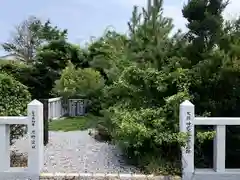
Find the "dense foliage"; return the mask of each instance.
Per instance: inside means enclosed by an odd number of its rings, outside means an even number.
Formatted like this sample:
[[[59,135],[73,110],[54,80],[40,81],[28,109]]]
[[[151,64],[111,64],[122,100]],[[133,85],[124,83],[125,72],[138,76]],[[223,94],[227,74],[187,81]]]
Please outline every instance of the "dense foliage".
[[[104,85],[104,81],[100,73],[94,69],[88,68],[83,69],[79,68],[75,68],[73,64],[70,62],[67,67],[63,70],[61,76],[59,80],[57,80],[54,89],[55,93],[67,99],[68,98],[87,98],[85,99],[91,98],[92,95],[96,94],[96,92],[102,89]]]
[[[196,106],[196,114],[200,116],[218,116],[225,117],[240,116],[239,109],[240,99],[240,18],[229,21],[224,20],[222,13],[229,2],[222,0],[189,0],[182,10],[183,17],[187,19],[187,32],[178,31],[174,34],[172,19],[163,16],[162,0],[149,0],[147,6],[142,9],[134,7],[131,19],[128,23],[128,34],[123,34],[108,30],[99,38],[91,42],[85,48],[69,43],[66,38],[68,31],[62,31],[48,23],[45,31],[45,37],[50,37],[54,31],[55,35],[53,39],[46,38],[45,43],[38,46],[34,55],[34,62],[27,65],[12,64],[10,63],[0,64],[0,70],[14,76],[17,80],[26,85],[34,98],[46,98],[56,93],[66,97],[78,97],[91,99],[93,112],[104,117],[100,124],[101,130],[105,131],[114,143],[118,144],[132,161],[148,172],[163,173],[178,173],[180,169],[180,146],[185,144],[186,134],[179,133],[179,104],[186,99],[190,100]],[[214,134],[211,127],[197,127],[196,161],[198,166],[212,167],[212,139]],[[233,143],[239,139],[239,127],[227,127],[227,167],[236,167],[233,160],[237,158],[240,147],[238,143]],[[37,34],[44,31],[40,29]]]
[[[26,115],[27,105],[31,100],[31,96],[26,86],[15,80],[15,79],[8,75],[3,73],[0,73],[0,96],[1,100],[0,105],[0,116],[15,116]],[[24,131],[23,126],[21,125],[12,125],[11,127],[11,131],[10,138],[12,144],[13,140],[23,135]]]
[[[11,116],[24,115],[26,112],[26,105],[30,102],[31,98],[30,94],[27,89],[28,88],[10,76],[6,74],[1,73],[0,76],[0,87],[1,95],[0,93],[1,99],[1,106],[0,104],[1,109],[0,112],[1,116]]]
[[[37,89],[39,83],[37,79],[36,72],[37,72],[35,68],[31,65],[27,65],[17,61],[11,62],[2,60],[2,62],[0,59],[0,72],[3,72],[15,78],[15,79],[23,84],[28,87],[28,90],[31,94],[33,98],[37,97],[35,95],[40,91]]]

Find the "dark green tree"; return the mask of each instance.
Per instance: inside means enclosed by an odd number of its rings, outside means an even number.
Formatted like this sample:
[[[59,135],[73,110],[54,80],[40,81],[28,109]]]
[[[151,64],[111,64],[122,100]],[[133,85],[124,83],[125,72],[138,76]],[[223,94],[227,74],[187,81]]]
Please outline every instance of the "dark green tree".
[[[35,90],[36,88],[35,96],[39,98],[48,98],[52,95],[51,92],[52,89],[56,80],[59,79],[62,71],[67,65],[69,61],[73,63],[76,67],[84,68],[89,67],[87,60],[86,62],[84,56],[79,46],[68,43],[65,39],[60,39],[58,40],[54,40],[45,45],[38,49],[36,56],[36,62],[34,65],[35,70],[35,75],[34,75],[37,79],[38,85],[37,83]],[[44,91],[39,91],[39,89],[44,89]]]
[[[120,76],[113,83],[104,89],[104,98],[103,107],[106,108],[104,112],[106,120],[102,125],[106,127],[110,135],[122,148],[127,155],[148,172],[163,173],[166,167],[172,169],[171,173],[175,173],[176,167],[180,168],[179,153],[179,144],[185,139],[179,131],[178,113],[179,105],[185,98],[189,99],[187,70],[181,68],[181,51],[185,44],[182,34],[178,33],[171,37],[170,33],[173,27],[171,19],[163,16],[162,0],[148,0],[148,8],[143,8],[142,11],[135,7],[129,25],[129,37],[124,52],[130,64],[126,66]]]
[[[237,18],[232,20],[230,20],[225,22],[223,30],[223,35],[220,40],[219,46],[222,51],[223,49],[225,53],[231,56],[231,58],[235,58],[235,59],[239,57],[240,55],[240,17]]]
[[[94,41],[88,46],[87,53],[87,58],[90,65],[92,67],[101,72],[102,75],[105,79],[107,84],[111,83],[118,78],[121,73],[126,66],[130,63],[125,52],[128,41],[127,37],[124,35],[119,34],[114,31],[107,30],[102,37],[101,37]]]
[[[238,109],[240,103],[239,98],[240,92],[238,87],[240,82],[239,75],[240,71],[238,62],[240,57],[239,54],[240,47],[239,34],[240,30],[239,22],[239,18],[232,21],[224,21],[222,15],[223,11],[227,5],[229,1],[221,0],[191,0],[183,7],[183,15],[188,21],[187,27],[190,29],[186,35],[189,42],[188,48],[186,48],[186,55],[191,65],[187,67],[191,68],[191,80],[190,93],[194,97],[193,102],[196,107],[196,113],[200,115],[206,113],[210,116],[221,117],[237,117],[240,115]],[[229,147],[227,151],[227,159],[226,163],[228,168],[235,168],[240,165],[234,163],[234,158],[238,158],[238,154],[236,153],[240,148],[235,142],[239,139],[238,133],[240,128],[228,126],[227,129],[227,146]],[[204,160],[200,163],[208,167],[212,165],[212,142],[206,142],[201,146],[197,145],[202,154],[198,159]],[[212,127],[199,127],[198,131],[209,129]]]
[[[228,0],[189,0],[182,10],[183,16],[188,21],[187,26],[189,30],[186,36],[190,43],[189,48],[185,51],[187,52],[187,56],[191,62],[192,65],[194,65],[205,58],[208,52],[215,48],[218,44],[222,34],[223,18],[222,13],[225,8],[228,4]]]
[[[139,11],[139,8],[135,7],[134,8],[130,22],[128,22],[129,32],[130,39],[128,45],[129,51],[133,52],[129,56],[129,61],[133,61],[142,67],[150,67],[160,69],[167,63],[169,55],[169,50],[171,45],[171,41],[169,37],[170,33],[173,28],[172,19],[167,17],[163,17],[163,7],[162,9],[163,0],[148,0],[147,7],[142,9],[142,11]]]

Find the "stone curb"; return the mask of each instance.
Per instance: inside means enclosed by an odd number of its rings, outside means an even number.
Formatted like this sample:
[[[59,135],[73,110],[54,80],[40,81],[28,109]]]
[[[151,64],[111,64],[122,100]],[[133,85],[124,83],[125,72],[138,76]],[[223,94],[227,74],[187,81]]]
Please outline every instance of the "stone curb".
[[[175,176],[156,176],[152,175],[134,174],[113,174],[95,173],[41,173],[40,178],[40,180],[58,180],[62,179],[63,180],[179,180],[182,178]]]

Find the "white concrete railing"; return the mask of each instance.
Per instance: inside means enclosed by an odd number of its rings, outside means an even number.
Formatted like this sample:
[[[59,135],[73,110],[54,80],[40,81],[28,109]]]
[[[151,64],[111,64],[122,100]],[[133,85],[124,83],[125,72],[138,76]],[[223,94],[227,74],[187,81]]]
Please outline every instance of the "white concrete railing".
[[[56,98],[52,98],[48,99],[48,119],[53,119],[51,120],[58,119],[67,113],[66,109],[64,108],[63,107],[62,101],[62,97],[58,97]]]
[[[186,147],[182,147],[182,179],[185,180],[196,180],[194,179],[203,180],[211,179],[214,180],[236,180],[240,179],[240,169],[225,169],[226,137],[226,125],[240,125],[240,118],[216,117],[195,117],[195,107],[191,102],[187,100],[180,104],[180,132],[188,132],[190,135]],[[194,137],[195,125],[215,125],[216,135],[214,139],[214,151],[213,149],[214,154],[213,159],[214,163],[214,169],[195,169],[194,160]]]
[[[25,117],[13,117],[15,116],[9,117],[0,117],[0,154],[1,158],[0,165],[0,179],[12,180],[39,179],[39,176],[44,163],[43,160],[44,155],[43,136],[43,104],[36,100],[34,100],[28,104],[28,115]],[[10,167],[10,124],[26,124],[28,131],[27,135],[29,139],[28,163],[28,167],[23,168],[19,167]]]

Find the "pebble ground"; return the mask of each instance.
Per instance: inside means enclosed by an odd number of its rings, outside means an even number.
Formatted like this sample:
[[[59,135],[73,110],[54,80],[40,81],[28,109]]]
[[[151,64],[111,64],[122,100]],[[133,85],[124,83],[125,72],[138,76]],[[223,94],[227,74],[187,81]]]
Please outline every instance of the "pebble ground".
[[[122,155],[120,151],[116,146],[103,142],[96,141],[95,139],[90,136],[88,130],[84,131],[58,132],[49,132],[49,144],[45,148],[44,161],[44,167],[43,172],[56,173],[54,172],[69,173],[125,173],[140,173],[135,167],[127,165],[124,161]],[[11,149],[17,150],[22,153],[27,154],[27,139],[26,137],[16,141],[15,145]]]

